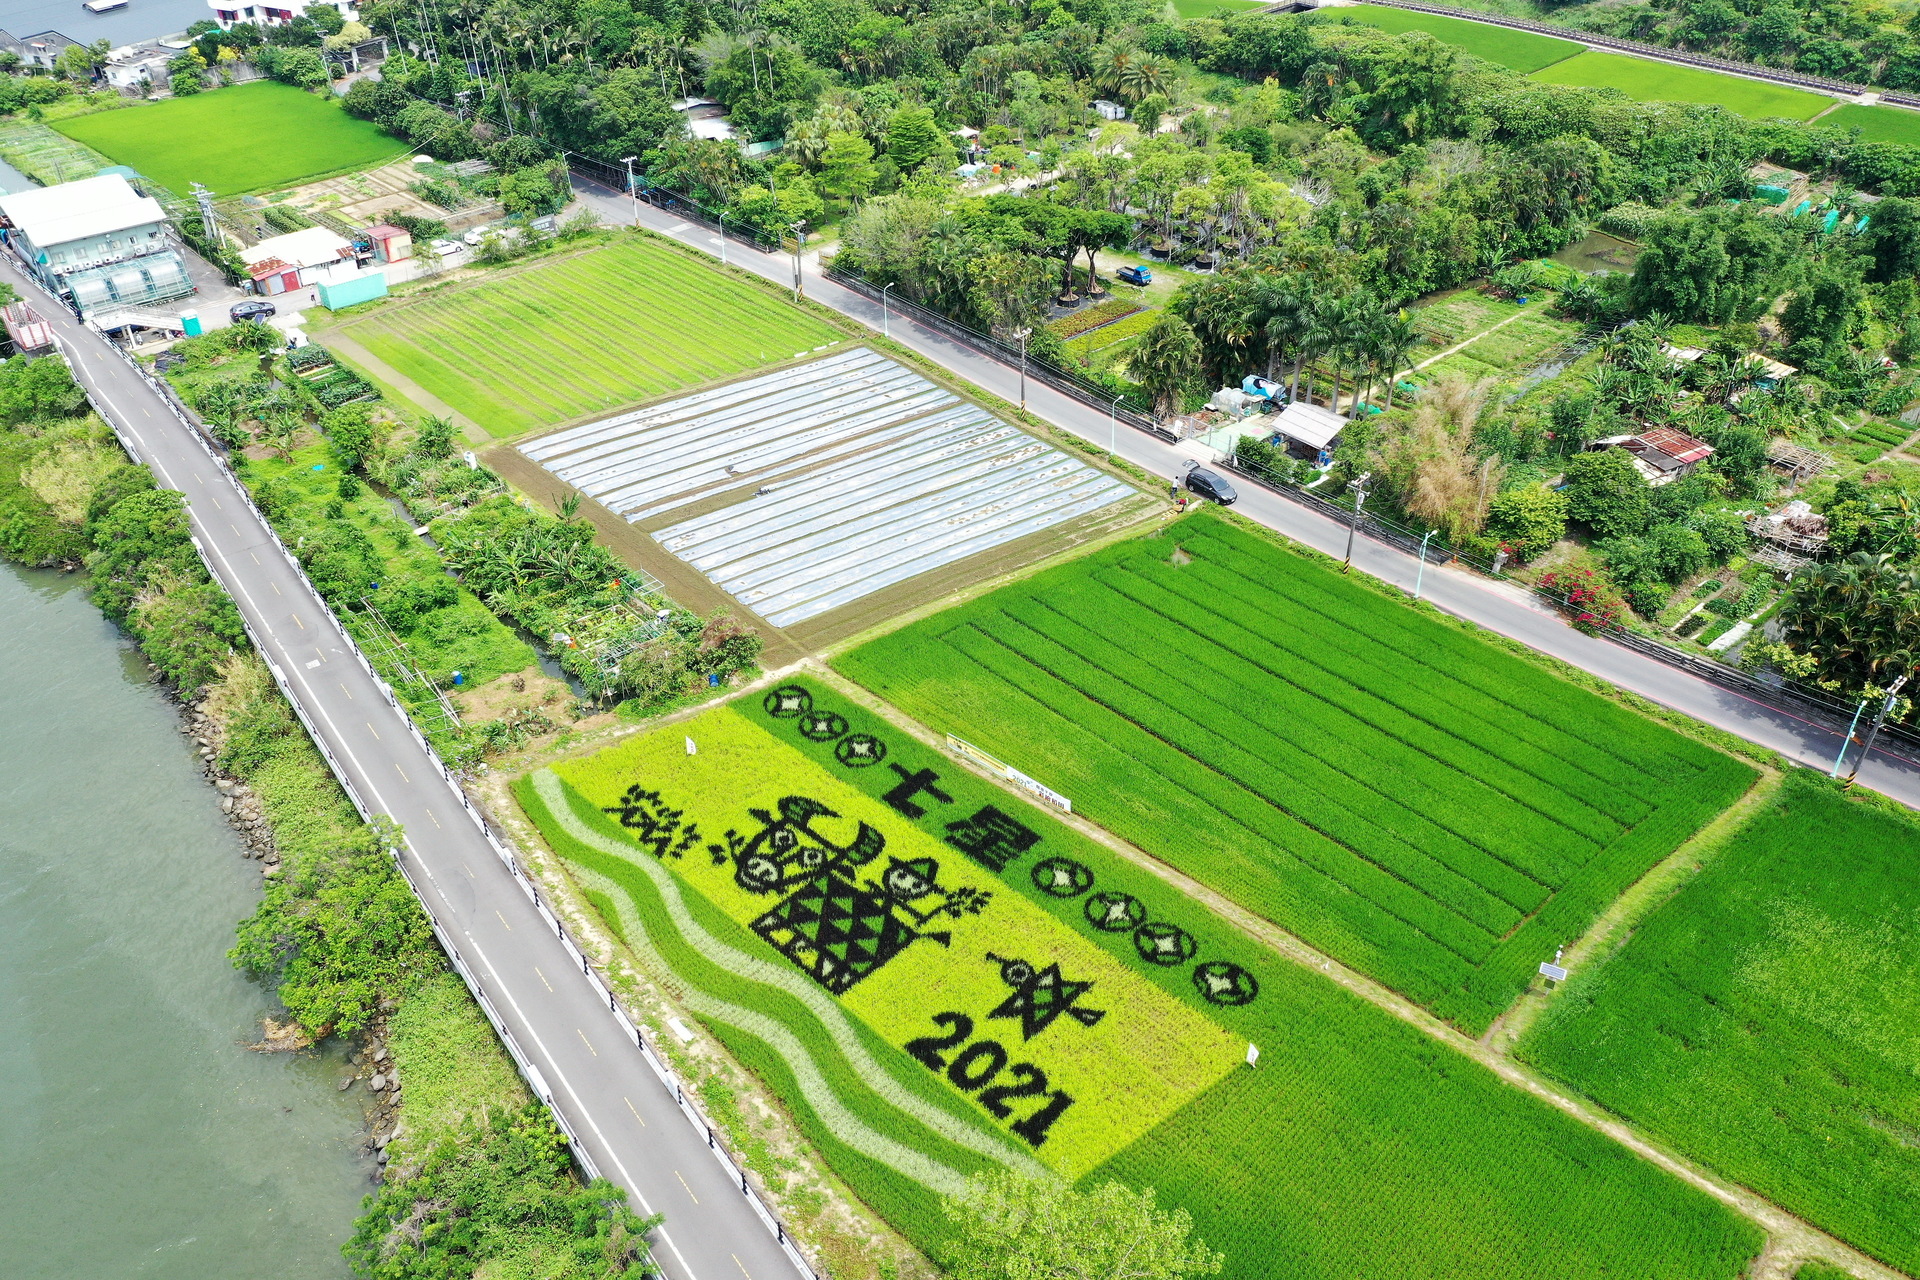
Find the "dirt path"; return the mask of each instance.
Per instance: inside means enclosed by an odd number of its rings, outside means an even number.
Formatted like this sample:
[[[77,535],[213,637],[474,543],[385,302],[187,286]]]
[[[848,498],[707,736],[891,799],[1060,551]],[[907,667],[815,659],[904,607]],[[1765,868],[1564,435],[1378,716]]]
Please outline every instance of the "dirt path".
[[[1527,1092],[1740,1212],[1770,1234],[1768,1242],[1746,1280],[1788,1280],[1802,1261],[1820,1258],[1864,1280],[1907,1280],[1904,1274],[1886,1267],[1745,1188],[1725,1180],[1664,1147],[1585,1100],[1567,1092],[1508,1056],[1504,1048],[1538,1012],[1537,1006],[1522,1017],[1512,1010],[1482,1042],[1472,1039],[1415,1004],[1076,814],[1051,815],[1153,874],[1293,962],[1312,969],[1378,1007],[1487,1067],[1508,1083]],[[1704,854],[1780,784],[1780,775],[1770,772],[1747,795],[1625,893],[1570,950],[1575,961],[1628,936],[1631,926],[1699,870]],[[813,658],[802,664],[808,673],[927,745],[945,752],[944,739]],[[957,757],[948,759],[1003,789],[1006,782]]]
[[[1395,373],[1389,381],[1389,386],[1396,386],[1401,378],[1430,366],[1458,352],[1520,318],[1533,313],[1533,307],[1524,307],[1519,311],[1474,334],[1403,371]],[[1364,391],[1369,398],[1378,386],[1377,380],[1365,386]],[[1360,393],[1356,391],[1346,397],[1351,408]]]

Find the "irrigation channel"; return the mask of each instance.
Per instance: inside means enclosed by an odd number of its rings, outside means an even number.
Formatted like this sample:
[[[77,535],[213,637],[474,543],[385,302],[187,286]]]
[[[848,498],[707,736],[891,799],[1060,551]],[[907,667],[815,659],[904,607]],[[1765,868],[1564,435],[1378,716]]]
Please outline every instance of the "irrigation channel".
[[[238,1280],[267,1275],[293,1280],[347,1275],[339,1253],[372,1171],[358,1156],[364,1093],[336,1090],[346,1067],[339,1052],[250,1053],[273,999],[227,963],[235,923],[259,900],[259,864],[243,859],[169,701],[125,639],[95,610],[78,578],[0,565],[0,652],[10,679],[0,730],[0,1075],[0,1271],[11,1280]]]

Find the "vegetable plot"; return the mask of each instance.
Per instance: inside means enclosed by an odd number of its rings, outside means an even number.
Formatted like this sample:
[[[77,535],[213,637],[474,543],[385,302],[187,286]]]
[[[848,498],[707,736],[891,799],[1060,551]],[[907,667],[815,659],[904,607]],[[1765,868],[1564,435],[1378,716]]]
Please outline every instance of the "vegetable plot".
[[[1556,1279],[1621,1274],[1732,1279],[1759,1247],[1758,1233],[1726,1209],[1317,975],[1281,961],[1154,877],[813,682],[799,681],[520,781],[515,794],[646,962],[670,969],[687,1006],[772,1085],[842,1177],[925,1247],[944,1237],[935,1198],[961,1174],[996,1163],[1153,1186],[1195,1216],[1199,1235],[1228,1254],[1227,1275]],[[1262,1049],[1257,1069],[1244,1065],[1250,1041]]]
[[[1749,785],[1752,769],[1209,515],[1159,536],[1119,545],[928,619],[844,655],[837,665],[936,728],[959,733],[1072,798],[1078,809],[1154,854],[1477,1034],[1525,987],[1538,963],[1581,932],[1604,905]]]

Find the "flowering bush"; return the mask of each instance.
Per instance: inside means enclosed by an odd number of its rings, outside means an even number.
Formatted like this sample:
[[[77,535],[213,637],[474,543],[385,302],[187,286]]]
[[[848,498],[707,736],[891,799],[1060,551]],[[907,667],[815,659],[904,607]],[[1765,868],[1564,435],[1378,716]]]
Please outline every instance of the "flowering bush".
[[[1564,572],[1549,572],[1540,579],[1542,587],[1562,597],[1575,627],[1588,634],[1602,634],[1608,627],[1618,625],[1626,603],[1609,579],[1595,569],[1583,568]]]

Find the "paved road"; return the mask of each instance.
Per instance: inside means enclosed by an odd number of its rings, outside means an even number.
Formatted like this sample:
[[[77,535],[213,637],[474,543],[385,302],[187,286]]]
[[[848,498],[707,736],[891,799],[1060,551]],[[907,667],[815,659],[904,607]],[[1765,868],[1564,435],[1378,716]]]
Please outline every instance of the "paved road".
[[[233,597],[348,785],[369,812],[389,815],[405,828],[403,864],[441,933],[545,1087],[541,1089],[599,1172],[626,1189],[641,1212],[666,1214],[667,1226],[656,1235],[656,1257],[672,1280],[789,1280],[797,1271],[730,1174],[718,1162],[589,979],[496,853],[460,795],[357,657],[330,611],[311,589],[232,479],[153,390],[103,340],[62,311],[43,306],[97,408],[115,425],[163,486],[186,494],[194,530],[214,572]],[[10,261],[0,260],[0,272],[26,296],[39,296]]]
[[[1840,731],[1774,709],[1622,647],[1580,634],[1528,593],[1461,570],[1427,566],[1421,586],[1423,596],[1442,609],[1560,659],[1624,688],[1822,770],[1831,768],[1841,744]],[[1006,399],[1019,400],[1018,370],[896,312],[884,317],[878,303],[823,278],[811,262],[802,274],[805,295],[892,337],[952,373]],[[1192,454],[1141,431],[1112,423],[1106,414],[1029,378],[1026,404],[1037,416],[1100,445],[1158,476],[1183,474]],[[1238,511],[1302,543],[1339,556],[1347,540],[1346,526],[1268,491],[1243,483]],[[619,194],[576,176],[576,193],[610,222],[641,225],[717,254],[720,243],[713,231]],[[1876,750],[1860,770],[1861,783],[1920,809],[1920,762],[1895,750]],[[1411,591],[1421,570],[1414,556],[1362,536],[1355,549],[1354,565],[1380,579]],[[731,241],[726,248],[728,262],[792,287],[792,256],[764,254]]]

